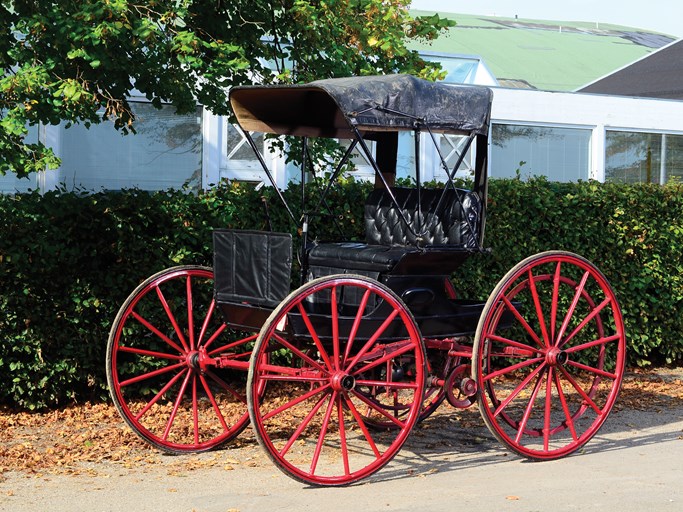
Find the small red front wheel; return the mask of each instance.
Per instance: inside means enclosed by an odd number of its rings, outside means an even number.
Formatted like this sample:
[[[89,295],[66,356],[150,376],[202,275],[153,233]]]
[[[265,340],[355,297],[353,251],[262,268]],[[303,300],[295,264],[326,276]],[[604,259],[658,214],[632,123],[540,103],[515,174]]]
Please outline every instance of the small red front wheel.
[[[398,296],[379,282],[362,276],[341,275],[324,277],[310,282],[290,294],[274,311],[261,329],[251,360],[247,390],[250,417],[258,440],[277,467],[294,479],[314,485],[345,485],[371,475],[385,465],[397,454],[420,416],[425,379],[425,352],[420,332],[412,316]],[[375,431],[369,427],[386,421],[396,428]]]
[[[486,424],[494,435],[510,449],[530,459],[555,459],[576,451],[592,438],[603,424],[615,403],[623,377],[625,362],[625,336],[622,315],[615,295],[603,274],[586,259],[568,252],[552,251],[534,255],[520,262],[500,281],[490,296],[480,319],[475,338],[472,367],[479,391],[479,407]]]
[[[232,330],[223,321],[213,298],[213,272],[211,268],[196,266],[180,266],[164,270],[152,276],[139,285],[122,305],[112,326],[108,342],[106,368],[111,397],[120,414],[137,435],[160,450],[173,453],[206,451],[227,442],[239,434],[248,424],[245,387],[249,359],[256,334]]]

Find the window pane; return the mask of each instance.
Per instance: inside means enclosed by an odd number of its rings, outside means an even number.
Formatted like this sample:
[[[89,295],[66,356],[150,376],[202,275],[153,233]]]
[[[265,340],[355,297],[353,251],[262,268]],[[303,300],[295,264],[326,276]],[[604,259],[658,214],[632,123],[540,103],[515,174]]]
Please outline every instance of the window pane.
[[[269,182],[257,157],[254,153],[245,136],[242,131],[232,124],[227,123],[227,135],[226,158],[221,173],[221,178],[232,180],[250,182]],[[271,143],[265,139],[264,134],[259,132],[249,132],[252,138],[261,155],[267,163],[271,157],[270,153],[268,149]]]
[[[605,181],[632,183],[660,183],[661,158],[661,144],[662,136],[658,134],[614,131],[606,131],[606,152]]]
[[[31,173],[28,177],[19,179],[14,173],[8,173],[4,175],[0,175],[0,193],[5,194],[10,194],[27,192],[30,189],[35,191],[38,187],[36,173]],[[39,127],[36,125],[28,127],[28,133],[25,138],[25,142],[29,144],[38,142],[38,135]]]
[[[227,151],[227,157],[229,161],[234,162],[238,161],[251,162],[252,165],[259,166],[258,160],[243,134],[234,124],[228,124]],[[252,132],[251,135],[257,147],[262,150],[264,146],[264,134],[259,132]]]
[[[452,173],[465,148],[468,138],[464,136],[458,135],[443,134],[439,140],[441,154],[443,157],[450,173]],[[454,177],[469,177],[473,175],[474,168],[472,147],[474,146],[474,142],[468,149]],[[435,172],[435,178],[444,181],[448,179],[448,176],[444,170],[442,165],[439,165],[438,171]]]
[[[667,181],[669,181],[673,178],[683,181],[683,136],[670,135],[666,135],[666,173]]]
[[[479,65],[479,60],[470,58],[460,57],[429,55],[425,55],[424,59],[431,62],[437,62],[441,64],[442,69],[446,71],[446,75],[443,81],[447,83],[455,83],[459,84],[466,83],[474,83]]]
[[[123,135],[115,130],[110,122],[94,125],[88,129],[81,125],[75,125],[63,131],[62,146],[62,175],[67,188],[80,187],[90,190],[117,190],[134,187],[146,190],[160,190],[185,186],[195,189],[201,187],[201,156],[202,152],[201,109],[187,115],[176,115],[173,107],[165,106],[160,110],[147,103],[133,103],[132,108],[137,117],[136,134]]]
[[[589,179],[589,154],[591,130],[585,129],[546,127],[499,124],[493,124],[492,132],[491,177],[514,178],[518,173],[524,178],[536,176],[547,176],[550,180],[564,182]]]
[[[350,156],[349,160],[353,167],[347,174],[357,179],[372,179],[374,176],[374,168],[358,144],[356,146]],[[338,142],[345,152],[352,143],[351,139],[339,139]],[[366,143],[374,159],[376,155],[376,142],[367,140]],[[330,170],[334,169],[341,159],[341,154],[340,157],[330,162],[331,166]]]

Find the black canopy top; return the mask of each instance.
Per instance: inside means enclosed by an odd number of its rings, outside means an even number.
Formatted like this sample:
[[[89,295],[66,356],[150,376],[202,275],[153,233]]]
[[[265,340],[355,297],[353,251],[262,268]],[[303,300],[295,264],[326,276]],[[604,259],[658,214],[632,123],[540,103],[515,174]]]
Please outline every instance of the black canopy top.
[[[302,85],[246,86],[235,87],[230,92],[229,98],[239,124],[244,130],[278,134],[314,137],[353,138],[353,125],[366,135],[373,132],[414,130],[417,125],[426,125],[434,132],[488,134],[492,94],[489,88],[474,86],[457,86],[431,82],[408,75],[389,75],[342,78],[321,80]]]

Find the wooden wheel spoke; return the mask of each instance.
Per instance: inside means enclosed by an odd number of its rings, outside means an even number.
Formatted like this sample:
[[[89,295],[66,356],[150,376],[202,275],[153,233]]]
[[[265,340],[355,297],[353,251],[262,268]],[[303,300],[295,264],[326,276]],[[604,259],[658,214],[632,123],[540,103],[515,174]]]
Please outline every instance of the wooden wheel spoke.
[[[379,404],[369,399],[362,394],[354,390],[351,393],[357,398],[363,402],[370,407],[370,408],[389,420],[397,426],[402,428],[406,425],[395,417],[389,413]]]
[[[340,443],[340,449],[341,449],[344,472],[346,476],[350,475],[350,469],[348,449],[342,402],[342,393],[337,393],[336,403],[336,407],[338,415],[338,419]]]
[[[121,352],[130,353],[143,356],[147,356],[156,358],[161,359],[180,360],[183,356],[175,354],[170,354],[161,352],[142,349],[126,346],[119,346],[118,351]]]
[[[208,339],[203,345],[203,348],[208,351],[208,348],[213,344],[215,340],[219,338],[228,327],[224,322],[216,330]],[[211,350],[210,354],[214,354],[216,352]],[[234,342],[239,344],[241,342]]]
[[[501,402],[498,405],[493,413],[494,417],[499,415],[527,386],[542,370],[544,370],[545,365],[540,365],[530,373],[526,377],[518,386],[514,388],[506,398]]]
[[[562,384],[559,376],[559,372],[554,372],[554,378],[555,384],[562,407],[564,414],[566,423],[570,431],[573,440],[578,442],[578,435],[577,435],[571,413],[569,409],[564,391],[562,388]]]
[[[196,350],[194,327],[193,295],[192,288],[191,277],[187,275],[186,282],[187,310],[187,317],[188,333],[190,341],[190,350]]]
[[[544,361],[544,357],[537,357],[539,358],[529,359],[513,365],[490,373],[485,374],[483,377],[483,381],[486,382],[499,377],[516,372],[516,371],[529,366],[540,363]]]
[[[553,276],[553,289],[551,307],[551,340],[556,340],[555,335],[557,319],[557,308],[558,304],[561,270],[562,262],[558,260],[556,267],[555,272]]]
[[[187,367],[185,363],[182,362],[177,364],[172,365],[133,377],[124,381],[119,382],[119,387],[125,387],[134,384],[171,372],[181,369],[185,369]]]
[[[229,431],[229,427],[219,407],[214,395],[209,386],[204,376],[200,374],[199,378],[205,392],[219,421],[225,432]],[[241,396],[221,380],[218,378],[219,385],[234,396],[243,403],[246,403],[246,398]],[[211,374],[211,376],[215,381],[215,375]]]
[[[185,394],[187,386],[193,373],[188,371],[184,380],[181,386],[180,390],[176,399],[165,429],[161,439],[167,440],[171,430],[173,424],[176,418],[182,399]]]
[[[338,316],[339,314],[337,302],[337,286],[333,286],[331,292],[331,297],[330,308],[331,312],[332,334],[333,356],[333,368],[336,372],[339,370],[340,361],[339,332],[339,320]]]
[[[328,431],[331,418],[338,394],[335,390],[330,396],[328,406],[325,412],[319,435],[313,455],[309,471],[310,475],[315,475],[318,462],[324,445],[324,441]]]
[[[380,458],[381,454],[368,429],[366,424],[355,406],[348,396],[345,393],[344,399],[352,414],[360,428],[365,438],[374,454],[376,458]]]
[[[594,307],[591,311],[572,332],[572,333],[562,340],[560,340],[560,346],[565,346],[592,320],[609,304],[611,304],[612,300],[611,297],[606,297],[598,306]]]
[[[271,340],[275,339],[274,340],[285,348],[291,351],[292,353],[311,366],[321,372],[327,373],[329,369],[327,369],[322,366],[316,361],[278,334],[274,333],[272,336]]]
[[[566,353],[570,354],[582,351],[597,346],[605,345],[617,341],[619,341],[623,336],[619,333],[613,335],[590,341],[590,342],[585,343],[564,349]]]
[[[356,336],[371,293],[371,290],[367,289],[364,293],[355,316],[349,336],[343,359],[342,360],[342,365],[345,366],[350,354]]]
[[[263,415],[263,421],[267,420],[305,401],[318,394],[326,392],[330,389],[330,385],[328,384],[318,387],[314,388],[310,390],[306,393],[300,396],[295,399],[290,401]]]
[[[317,413],[323,404],[327,395],[323,394],[306,416],[301,423],[290,437],[284,447],[279,452],[282,457],[286,455],[293,444],[298,440],[302,433],[310,423]],[[284,408],[276,414],[271,414],[264,416],[264,419],[269,419],[285,410]],[[309,395],[308,398],[314,395]]]
[[[190,349],[180,328],[175,316],[171,310],[170,306],[165,297],[160,287],[156,285],[155,290],[165,312],[168,318],[172,325],[175,332],[183,347],[185,352],[189,351]]]
[[[226,353],[237,347],[241,346],[253,341],[257,338],[257,335],[251,335],[251,336],[231,342],[216,348],[207,353],[210,356],[214,356],[219,354]],[[250,351],[243,353],[245,354],[249,354],[252,352]],[[225,327],[225,324],[222,325]]]
[[[394,309],[387,317],[378,329],[373,335],[366,343],[356,355],[351,362],[346,365],[347,368],[353,368],[358,362],[377,342],[379,338],[399,313],[398,309]]]
[[[536,343],[539,347],[544,348],[545,346],[536,333],[522,316],[514,305],[510,301],[507,297],[503,296],[502,295],[501,299],[505,305],[513,314],[518,321]]]
[[[366,365],[354,370],[352,373],[354,375],[360,375],[390,360],[409,352],[416,348],[411,344],[406,344],[405,346],[392,350],[387,354],[372,361],[367,364]]]
[[[584,289],[587,281],[590,276],[590,271],[585,271],[580,282],[575,291],[575,293],[569,308],[566,314],[557,336],[557,340],[561,340],[565,332],[568,327],[570,321],[573,316]]]
[[[529,288],[531,292],[536,312],[543,338],[544,345],[548,348],[551,344],[551,341],[547,329],[543,311],[531,267],[527,273],[527,277],[529,284]]]
[[[588,405],[595,411],[598,416],[602,416],[603,412],[588,395],[578,382],[567,372],[565,368],[561,367],[560,366],[560,370],[564,376],[570,383]]]
[[[170,346],[181,354],[187,353],[187,350],[177,344],[173,341],[166,335],[144,318],[133,310],[131,314],[134,318],[149,330],[165,342]]]
[[[534,353],[539,354],[541,349],[534,348],[526,344],[493,334],[489,334],[487,337],[489,340],[502,343],[506,345],[520,349],[524,353]]]
[[[543,381],[543,378],[546,372],[540,372],[537,377],[531,396],[526,407],[518,428],[516,437],[514,442],[520,443],[523,434],[529,419]]]
[[[315,345],[323,360],[328,369],[328,370],[332,371],[335,367],[330,360],[328,354],[319,338],[315,329],[301,302],[297,302],[297,308],[307,328],[308,332],[313,340]],[[281,340],[281,337],[278,337],[278,340]]]
[[[601,369],[592,367],[575,361],[568,361],[567,364],[578,369],[588,372],[592,374],[607,378],[613,380],[617,379],[617,375],[614,373],[608,372]]]
[[[235,390],[233,386],[230,385],[213,372],[207,369],[206,374],[209,378],[234,397],[240,402],[246,405],[246,397],[242,394]]]
[[[135,419],[138,421],[146,414],[153,405],[157,403],[160,398],[184,375],[185,371],[178,373],[164,385],[160,391],[146,404],[144,408],[135,415]]]
[[[197,393],[197,377],[193,375],[192,382],[192,407],[193,425],[194,441],[195,445],[199,444],[199,415]]]
[[[546,377],[545,402],[543,437],[543,444],[545,452],[549,450],[549,445],[551,421],[551,415],[553,402],[552,399],[552,390],[553,376],[555,372],[553,367],[549,365]]]
[[[208,310],[203,320],[199,335],[197,339],[197,347],[201,347],[205,336],[208,329],[209,323],[213,317],[214,312],[216,303],[214,299],[212,299],[209,305]],[[225,325],[224,323],[220,325]]]

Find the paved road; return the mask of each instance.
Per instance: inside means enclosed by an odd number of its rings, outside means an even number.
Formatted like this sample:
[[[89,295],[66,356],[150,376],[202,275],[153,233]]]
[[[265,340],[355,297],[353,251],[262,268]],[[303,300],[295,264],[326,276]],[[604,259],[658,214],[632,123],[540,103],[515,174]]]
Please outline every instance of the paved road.
[[[604,428],[579,454],[553,462],[531,463],[504,451],[484,428],[443,428],[447,418],[428,419],[411,437],[397,458],[367,481],[347,488],[311,488],[291,480],[276,470],[254,444],[198,456],[168,457],[168,463],[148,464],[133,468],[105,462],[87,467],[95,476],[29,476],[18,474],[5,475],[0,484],[0,510],[16,512],[31,511],[194,511],[198,512],[297,511],[335,512],[360,511],[512,511],[516,512],[549,511],[654,512],[683,510],[683,405],[663,410],[614,412]],[[218,465],[192,470],[193,462],[204,457],[218,458]]]

